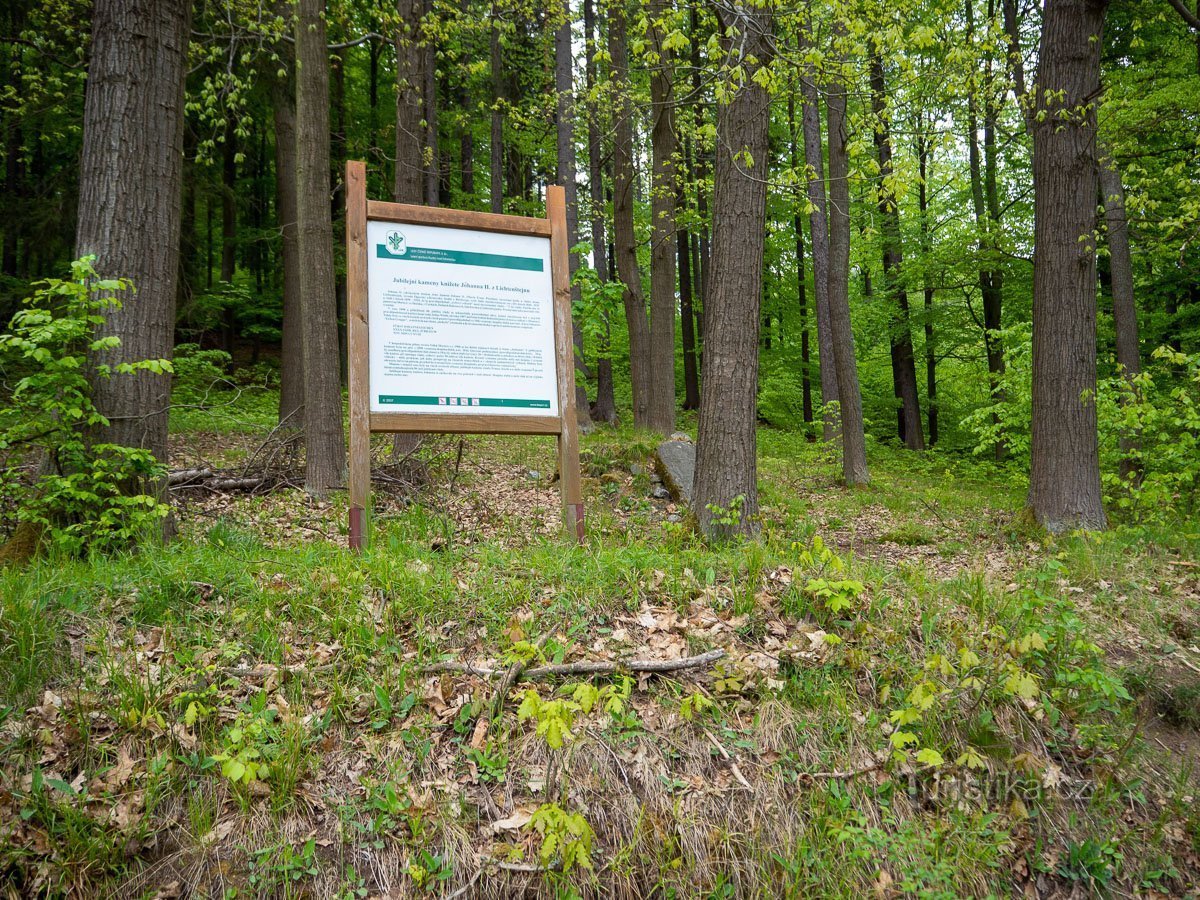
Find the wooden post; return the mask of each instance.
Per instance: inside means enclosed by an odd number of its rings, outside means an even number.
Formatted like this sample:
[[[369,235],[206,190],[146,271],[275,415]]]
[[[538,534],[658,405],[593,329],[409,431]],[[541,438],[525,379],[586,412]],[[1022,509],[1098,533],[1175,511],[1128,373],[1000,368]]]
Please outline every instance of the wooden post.
[[[346,299],[348,355],[348,389],[350,401],[349,516],[349,546],[360,553],[368,541],[370,498],[370,413],[367,309],[367,207],[365,162],[347,160],[345,185],[346,207],[347,272]]]
[[[575,372],[572,320],[568,236],[566,217],[565,193],[562,186],[552,185],[547,187],[546,202],[547,214],[551,227],[551,266],[554,301],[554,320],[559,408],[561,425],[558,441],[558,453],[563,525],[581,544],[584,540],[585,528],[581,486],[578,440],[578,419],[576,407]]]

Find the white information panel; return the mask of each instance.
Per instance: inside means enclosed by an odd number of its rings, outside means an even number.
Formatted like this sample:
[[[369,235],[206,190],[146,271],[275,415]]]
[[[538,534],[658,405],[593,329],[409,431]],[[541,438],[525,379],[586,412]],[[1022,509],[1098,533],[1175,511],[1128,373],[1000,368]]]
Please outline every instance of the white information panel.
[[[559,416],[549,238],[485,232],[458,228],[367,221],[369,377],[370,411],[375,412]]]

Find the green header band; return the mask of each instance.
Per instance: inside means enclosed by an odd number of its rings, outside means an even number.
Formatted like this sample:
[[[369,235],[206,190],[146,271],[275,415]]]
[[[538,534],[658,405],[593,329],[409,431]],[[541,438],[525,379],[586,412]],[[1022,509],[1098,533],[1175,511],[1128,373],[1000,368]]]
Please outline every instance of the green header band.
[[[408,405],[435,406],[449,410],[504,407],[502,408],[551,409],[551,400],[504,398],[483,398],[435,396],[395,395],[379,394],[377,398],[378,405]]]
[[[408,247],[404,254],[393,254],[382,244],[377,244],[377,258],[399,261],[427,262],[453,264],[540,272],[544,270],[542,259],[465,251],[415,247]]]

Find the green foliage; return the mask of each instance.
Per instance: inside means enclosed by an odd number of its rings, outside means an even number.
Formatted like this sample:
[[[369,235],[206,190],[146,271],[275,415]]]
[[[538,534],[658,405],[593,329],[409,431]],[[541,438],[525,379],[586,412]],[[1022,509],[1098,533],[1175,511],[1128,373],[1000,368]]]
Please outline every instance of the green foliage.
[[[211,349],[205,350],[195,343],[176,344],[173,360],[175,376],[173,380],[173,402],[198,404],[206,402],[214,392],[230,386],[231,382],[226,374],[231,362],[229,354],[221,350]]]
[[[580,813],[568,813],[555,803],[548,803],[540,806],[532,815],[528,827],[539,834],[543,840],[538,854],[540,862],[547,867],[558,860],[565,875],[578,865],[589,870],[593,867],[591,855],[595,834],[587,820]]]
[[[1102,442],[1103,477],[1110,504],[1140,524],[1172,524],[1195,516],[1200,498],[1200,354],[1187,354],[1162,346],[1153,352],[1153,364],[1130,381],[1120,374],[1100,384],[1098,404]],[[1131,464],[1131,472],[1122,478],[1120,468],[1123,457]],[[1133,444],[1123,448],[1121,438]]]
[[[98,279],[89,257],[73,263],[71,279],[50,279],[40,283],[0,336],[0,371],[13,384],[8,402],[0,410],[0,455],[8,456],[8,464],[0,470],[0,500],[15,505],[17,520],[37,527],[53,545],[70,554],[123,548],[145,537],[170,511],[154,496],[138,489],[165,475],[165,469],[148,451],[96,441],[108,422],[93,403],[89,372],[100,378],[129,377],[139,372],[170,373],[172,364],[166,360],[147,360],[115,366],[92,363],[90,356],[119,346],[117,337],[94,337],[109,311],[121,305],[117,295],[133,288],[127,281]],[[22,457],[37,470],[30,476],[14,463]]]

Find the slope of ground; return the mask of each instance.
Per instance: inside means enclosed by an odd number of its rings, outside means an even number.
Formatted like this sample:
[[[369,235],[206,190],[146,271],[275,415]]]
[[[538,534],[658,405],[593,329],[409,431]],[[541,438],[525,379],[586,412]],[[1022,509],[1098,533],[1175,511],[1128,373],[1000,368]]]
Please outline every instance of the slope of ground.
[[[344,500],[316,504],[294,489],[226,495],[206,489],[179,489],[181,538],[166,550],[85,562],[46,560],[0,575],[5,648],[0,656],[0,876],[15,892],[143,897],[594,896],[635,897],[1183,894],[1200,879],[1200,819],[1193,806],[1198,684],[1196,535],[1122,532],[1048,542],[1013,528],[1020,490],[1007,473],[967,460],[873,449],[873,486],[847,492],[823,450],[787,433],[762,433],[763,539],[714,549],[694,538],[680,508],[652,497],[648,438],[600,430],[583,441],[590,540],[582,549],[560,540],[552,444],[544,439],[432,438],[414,459],[392,462],[380,440],[374,549],[359,558],[344,550]],[[251,436],[186,435],[175,465],[236,470],[262,450]]]

